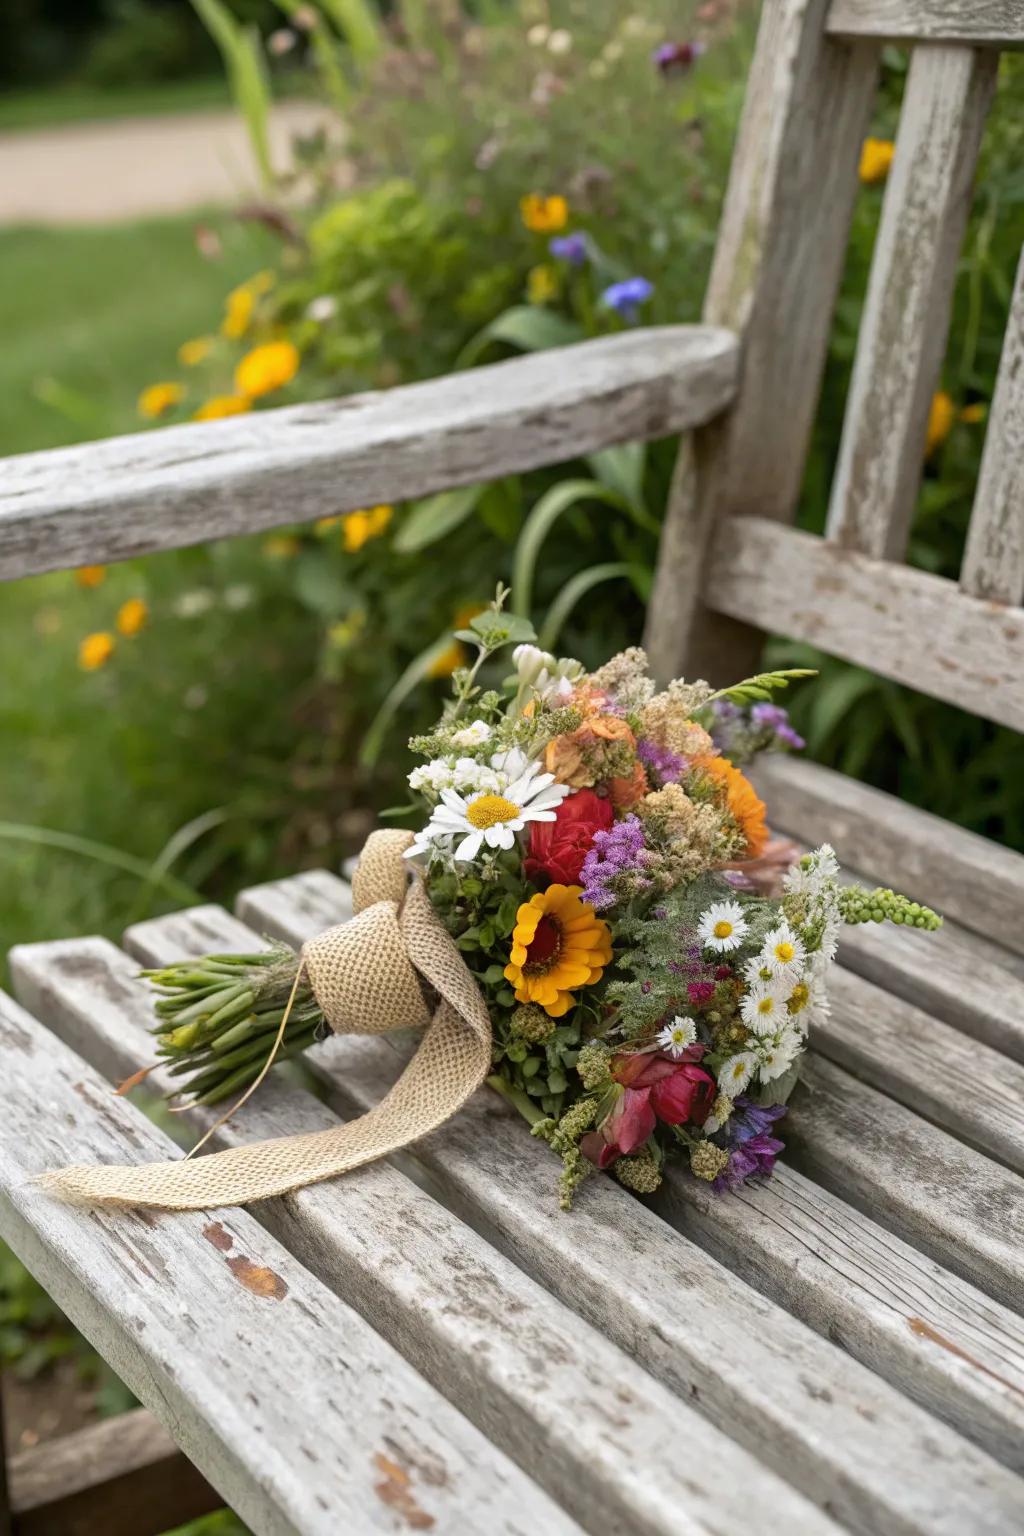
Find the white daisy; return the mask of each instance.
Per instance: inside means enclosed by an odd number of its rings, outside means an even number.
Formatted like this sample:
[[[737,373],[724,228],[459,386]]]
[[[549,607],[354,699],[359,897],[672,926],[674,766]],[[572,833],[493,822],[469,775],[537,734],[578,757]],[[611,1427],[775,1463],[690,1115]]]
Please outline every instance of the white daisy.
[[[696,1038],[696,1025],[692,1019],[677,1015],[661,1029],[657,1037],[657,1044],[672,1057],[680,1057],[687,1047],[693,1044]]]
[[[773,1034],[788,1016],[787,1004],[790,987],[776,980],[768,982],[761,981],[750,987],[740,1004],[740,1011],[743,1021],[755,1034],[763,1035]]]
[[[745,1090],[750,1081],[758,1060],[752,1051],[745,1051],[731,1056],[719,1068],[717,1080],[721,1092],[729,1097],[734,1098]]]
[[[742,975],[748,986],[753,987],[773,980],[773,972],[763,957],[760,955],[745,962],[741,970]]]
[[[488,740],[491,734],[491,728],[484,720],[477,719],[452,734],[451,741],[452,745],[462,748],[466,748],[483,743]]]
[[[763,1082],[775,1080],[786,1072],[800,1053],[803,1046],[802,1036],[795,1030],[787,1029],[758,1047],[758,1075]]]
[[[720,953],[726,953],[737,949],[749,930],[740,903],[735,901],[725,901],[712,904],[702,915],[698,928],[698,934],[704,946]]]
[[[802,972],[805,962],[805,947],[802,941],[794,932],[788,922],[783,921],[779,926],[770,931],[765,938],[758,960],[761,967],[769,971],[772,976],[794,982]]]
[[[429,851],[442,839],[462,838],[454,847],[453,855],[456,860],[468,862],[476,858],[482,848],[509,849],[514,845],[516,834],[532,821],[555,821],[557,807],[570,791],[568,786],[555,782],[553,775],[539,772],[539,764],[533,763],[525,773],[498,793],[485,791],[464,797],[452,789],[441,790],[441,802],[406,853],[406,857]]]

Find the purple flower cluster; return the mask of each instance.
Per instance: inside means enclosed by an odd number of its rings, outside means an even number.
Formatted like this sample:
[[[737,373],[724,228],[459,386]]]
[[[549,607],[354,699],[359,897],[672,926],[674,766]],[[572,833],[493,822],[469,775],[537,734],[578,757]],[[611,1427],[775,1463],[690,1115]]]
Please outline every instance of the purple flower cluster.
[[[783,707],[767,702],[744,708],[724,697],[713,701],[711,708],[713,719],[711,730],[713,741],[722,753],[737,763],[743,763],[761,751],[801,750],[806,744],[792,727],[787,712]]]
[[[725,1128],[730,1156],[728,1167],[713,1181],[713,1188],[718,1192],[736,1189],[750,1178],[770,1175],[777,1157],[786,1144],[770,1133],[772,1127],[786,1112],[786,1105],[759,1106],[742,1094],[736,1099],[734,1111]]]
[[[581,873],[583,884],[582,899],[599,911],[610,907],[625,894],[635,894],[650,887],[651,881],[645,872],[650,856],[645,843],[642,824],[637,816],[629,815],[608,829],[596,832],[590,849],[585,856]]]
[[[751,722],[762,730],[770,731],[779,743],[794,750],[801,750],[807,745],[790,724],[788,713],[785,708],[766,702],[753,705],[751,712]]]
[[[659,788],[670,782],[678,782],[688,769],[689,765],[686,759],[663,748],[651,740],[641,739],[637,745],[638,756],[648,771],[648,776],[658,780],[654,787]]]

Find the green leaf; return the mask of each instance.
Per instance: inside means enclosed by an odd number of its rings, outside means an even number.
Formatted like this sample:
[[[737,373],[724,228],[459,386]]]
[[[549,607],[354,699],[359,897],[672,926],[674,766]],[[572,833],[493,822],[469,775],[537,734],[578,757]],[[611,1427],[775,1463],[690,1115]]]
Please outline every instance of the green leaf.
[[[401,705],[429,674],[430,669],[451,644],[450,634],[446,631],[412,659],[389,691],[366,733],[359,755],[361,766],[372,767],[376,762],[382,749],[388,728]]]
[[[416,504],[393,540],[393,547],[400,553],[413,553],[436,543],[463,523],[475,509],[486,488],[482,483],[439,493]]]
[[[576,574],[564,587],[549,609],[541,629],[538,643],[543,650],[552,650],[557,643],[561,631],[577,603],[591,590],[598,585],[609,580],[633,577],[634,568],[626,562],[610,562],[592,566]]]
[[[25,824],[0,822],[0,840],[19,841],[73,853],[127,873],[164,890],[174,899],[190,905],[203,901],[202,895],[164,870],[157,869],[155,865],[102,843],[72,834]]]
[[[787,688],[790,680],[816,675],[815,669],[798,668],[781,670],[759,674],[712,694],[705,702],[709,703],[718,698],[727,698],[733,702],[740,704],[769,698],[772,691]]]
[[[757,1093],[757,1102],[764,1107],[787,1103],[799,1079],[801,1064],[797,1060],[780,1077],[771,1082],[760,1086]]]
[[[513,568],[511,606],[512,612],[524,616],[529,614],[532,602],[534,574],[542,546],[555,522],[571,507],[582,501],[600,501],[621,511],[628,505],[621,493],[610,489],[596,480],[572,479],[558,483],[545,493],[533,507],[525,520],[515,551]]]
[[[456,361],[456,368],[467,368],[475,365],[491,343],[503,343],[523,351],[544,350],[573,343],[582,339],[584,333],[578,323],[542,306],[523,305],[510,308],[501,314],[466,344]]]
[[[351,605],[352,591],[345,579],[321,550],[311,550],[302,554],[295,563],[294,576],[295,593],[299,600],[309,611],[330,619],[336,618]]]
[[[269,143],[270,90],[260,34],[256,27],[242,27],[222,0],[191,0],[192,5],[221,52],[236,105],[244,117],[254,155],[264,184],[269,187],[274,180]]]
[[[632,443],[611,446],[588,455],[586,461],[595,476],[609,489],[617,492],[628,505],[639,523],[657,533],[661,525],[647,510],[644,499],[643,490],[647,445],[643,443]]]
[[[384,36],[381,20],[377,8],[366,0],[320,0],[321,5],[348,43],[355,61],[361,65],[371,62],[382,52],[384,45]]]

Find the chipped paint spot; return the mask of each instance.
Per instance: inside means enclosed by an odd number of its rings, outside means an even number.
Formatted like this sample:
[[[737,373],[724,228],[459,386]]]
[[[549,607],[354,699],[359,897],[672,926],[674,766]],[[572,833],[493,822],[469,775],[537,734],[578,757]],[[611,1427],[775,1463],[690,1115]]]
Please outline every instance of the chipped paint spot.
[[[435,1518],[421,1507],[413,1494],[409,1474],[396,1462],[381,1452],[374,1455],[374,1463],[383,1480],[373,1486],[378,1497],[402,1519],[411,1530],[429,1530],[436,1524]]]
[[[944,1336],[922,1319],[918,1317],[909,1317],[908,1324],[912,1333],[937,1345],[1016,1394],[1024,1396],[1021,1387],[1001,1376],[974,1358],[958,1345]]]
[[[204,1227],[201,1235],[221,1252],[227,1252],[232,1248],[234,1240],[220,1222],[213,1222]]]
[[[243,1286],[255,1295],[267,1299],[282,1300],[288,1295],[288,1288],[285,1282],[270,1268],[254,1265],[247,1257],[239,1255],[228,1260],[228,1267]]]

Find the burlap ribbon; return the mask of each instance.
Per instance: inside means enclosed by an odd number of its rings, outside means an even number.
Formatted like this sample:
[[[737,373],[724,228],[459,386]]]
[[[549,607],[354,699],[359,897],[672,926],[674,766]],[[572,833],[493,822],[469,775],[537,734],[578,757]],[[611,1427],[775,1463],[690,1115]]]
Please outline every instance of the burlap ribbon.
[[[491,1062],[491,1026],[484,1001],[458,949],[436,915],[418,874],[409,884],[409,866],[402,856],[413,839],[409,832],[386,830],[370,835],[353,880],[354,918],[308,941],[301,951],[313,989],[332,1029],[338,1034],[380,1034],[412,1026],[426,1029],[415,1055],[382,1102],[357,1120],[320,1132],[263,1141],[188,1160],[133,1166],[70,1167],[46,1176],[46,1183],[75,1202],[170,1209],[202,1209],[255,1202],[334,1177],[421,1138],[448,1120],[480,1085]],[[421,981],[431,985],[439,1000],[431,1018]]]

